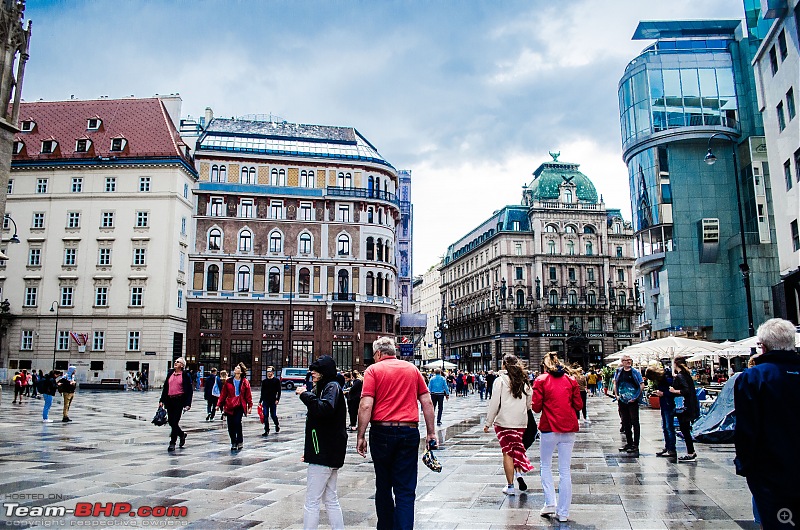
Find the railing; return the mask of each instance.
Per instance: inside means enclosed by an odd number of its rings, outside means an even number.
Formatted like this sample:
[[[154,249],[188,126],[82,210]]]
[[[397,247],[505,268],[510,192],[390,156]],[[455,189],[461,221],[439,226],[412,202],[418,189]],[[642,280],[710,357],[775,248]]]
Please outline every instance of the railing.
[[[601,210],[601,204],[583,203],[579,202],[569,203],[564,203],[556,201],[537,201],[533,203],[533,208],[554,209],[564,209],[587,210]]]
[[[341,301],[356,302],[356,293],[342,293],[336,292],[338,293],[331,293],[331,299],[334,301]]]
[[[399,207],[399,201],[396,195],[386,191],[363,188],[353,188],[345,187],[329,186],[326,191],[327,195],[343,197],[351,197],[382,200],[389,202]]]

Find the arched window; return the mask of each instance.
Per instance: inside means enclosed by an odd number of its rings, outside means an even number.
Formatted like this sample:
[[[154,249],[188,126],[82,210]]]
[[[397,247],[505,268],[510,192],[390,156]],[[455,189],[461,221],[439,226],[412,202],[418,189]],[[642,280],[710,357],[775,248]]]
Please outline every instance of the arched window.
[[[221,165],[219,169],[219,182],[227,182],[227,172],[226,167],[225,165]]]
[[[243,266],[239,268],[237,276],[237,290],[240,292],[248,292],[250,289],[250,268],[247,266]]]
[[[308,268],[300,268],[298,275],[298,294],[309,294],[310,290],[310,272]]]
[[[384,292],[386,297],[390,297],[391,296],[390,289],[390,278],[389,274],[387,274],[384,280],[385,284],[384,288]]]
[[[554,255],[556,252],[556,248],[555,241],[551,240],[547,242],[548,252],[548,254]]]
[[[564,198],[566,203],[572,203],[573,201],[573,195],[571,190],[565,190],[564,194]]]
[[[343,269],[338,272],[338,292],[343,294],[344,293],[349,293],[349,273]]]
[[[586,242],[585,249],[586,247],[586,255],[589,256],[593,255],[593,243],[591,242]]]
[[[280,232],[275,231],[270,234],[269,239],[269,252],[278,253],[282,251],[282,237]]]
[[[337,255],[350,255],[350,239],[347,235],[343,234],[338,237],[337,242]]]
[[[378,224],[383,224],[383,213],[382,209],[379,208],[378,211]]]
[[[370,224],[374,223],[374,211],[372,207],[369,207],[367,213],[367,220]]]
[[[243,166],[241,169],[241,173],[240,182],[244,184],[249,183],[249,168]]]
[[[374,295],[375,280],[374,275],[372,272],[368,272],[366,276],[366,294],[372,296],[370,295]]]
[[[384,246],[384,257],[383,261],[387,263],[390,263],[390,244],[388,240],[387,241]]]
[[[596,295],[595,291],[591,290],[587,292],[587,303],[591,306],[597,305],[596,304],[597,300],[596,299]]]
[[[553,306],[558,305],[559,298],[558,295],[558,291],[554,289],[549,291],[548,300],[548,304],[553,305]]]
[[[577,305],[577,292],[574,290],[570,290],[568,293],[568,304],[571,305]]]
[[[374,260],[375,246],[373,237],[368,237],[366,241],[366,259],[371,261]]]
[[[222,231],[216,228],[214,228],[209,231],[208,248],[210,250],[220,250],[222,245]]]
[[[545,228],[545,231],[549,233],[557,233],[558,231],[558,227],[552,224],[548,224]]]
[[[270,267],[268,275],[268,292],[275,294],[280,292],[280,272],[279,268],[275,267]]]
[[[595,234],[596,232],[595,228],[591,225],[585,225],[583,231],[584,234]]]
[[[302,233],[299,238],[299,252],[302,254],[310,254],[312,247],[312,240],[311,235],[307,233]]]
[[[524,307],[525,301],[525,294],[524,290],[521,289],[516,291],[516,304],[518,308],[520,308]]]
[[[569,241],[567,242],[567,246],[568,254],[571,255],[575,255],[575,245],[574,241]]]
[[[250,252],[252,249],[252,235],[249,230],[245,229],[240,232],[239,237],[239,244],[238,246],[239,252]]]
[[[255,167],[251,167],[249,170],[249,184],[255,184],[257,183],[256,176],[256,171]]]
[[[374,258],[378,261],[381,261],[383,256],[383,242],[381,238],[377,239],[376,254],[376,258]]]
[[[383,287],[384,289],[383,274],[378,272],[377,277],[376,285],[377,291],[377,296],[383,296],[384,292]]]
[[[623,308],[626,304],[626,293],[620,290],[618,293],[618,305]]]
[[[303,169],[300,173],[300,187],[310,188],[314,187],[314,171],[312,170],[307,171]]]
[[[369,176],[368,179],[368,197],[373,197],[374,195],[374,180],[373,176]]]
[[[219,266],[213,264],[208,267],[207,271],[206,290],[209,291],[217,291],[219,286]]]
[[[270,185],[273,186],[277,186],[279,181],[278,169],[273,168],[270,173]]]
[[[210,182],[219,182],[219,168],[217,165],[213,165],[211,168],[210,178]]]
[[[576,227],[573,225],[567,225],[565,228],[565,233],[572,234],[578,233],[577,232]]]

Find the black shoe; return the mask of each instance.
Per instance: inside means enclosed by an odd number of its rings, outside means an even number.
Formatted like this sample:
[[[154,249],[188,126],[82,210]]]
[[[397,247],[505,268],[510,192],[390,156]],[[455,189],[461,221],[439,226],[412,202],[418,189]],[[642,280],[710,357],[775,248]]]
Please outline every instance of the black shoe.
[[[243,443],[239,443],[237,446],[237,450],[242,450],[243,448]]]
[[[279,433],[281,429],[280,430],[280,426],[276,424],[275,427],[275,432],[278,433]]]
[[[627,451],[628,455],[635,457],[638,457],[639,455],[639,451],[638,447],[630,447]]]
[[[267,437],[269,435],[269,431],[265,431],[261,436],[263,437]]]
[[[691,462],[696,461],[697,456],[696,453],[691,453],[693,454],[688,454],[679,458],[678,459],[679,462]]]
[[[658,457],[671,458],[675,458],[677,455],[675,451],[671,451],[666,449],[663,450],[656,453],[657,458]]]
[[[632,446],[627,444],[624,446],[619,448],[618,451],[621,452],[627,452],[630,448],[631,450]]]
[[[517,478],[518,488],[521,491],[525,491],[529,488],[525,482],[523,477],[522,476],[518,476]]]
[[[666,457],[668,452],[668,450],[667,449],[663,449],[663,450],[656,452],[656,456],[659,457]]]
[[[67,423],[65,422],[70,422],[71,420],[67,417],[63,417],[62,420],[62,422]]]
[[[184,434],[180,435],[180,442],[179,447],[184,447],[186,440],[187,435],[186,433],[182,433]]]
[[[621,427],[619,431],[620,433],[624,433],[624,431],[625,433],[624,428]]]
[[[437,426],[441,426],[442,424],[442,422],[437,422]]]
[[[168,452],[173,452],[175,449],[175,445],[174,443],[170,443],[168,447]]]
[[[210,421],[211,418],[211,414],[207,414],[206,420],[204,421]]]
[[[237,446],[236,444],[232,444],[231,447],[231,452],[235,452],[237,450]]]

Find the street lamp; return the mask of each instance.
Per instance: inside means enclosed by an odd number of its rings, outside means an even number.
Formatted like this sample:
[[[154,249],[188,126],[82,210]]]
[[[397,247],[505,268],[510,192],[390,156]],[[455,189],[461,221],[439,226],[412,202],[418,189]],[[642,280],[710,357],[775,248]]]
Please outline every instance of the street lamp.
[[[56,317],[55,326],[54,336],[53,359],[53,364],[52,369],[55,370],[56,366],[56,355],[58,344],[58,330],[59,308],[59,303],[55,300],[51,305],[50,312],[54,312]]]
[[[715,133],[708,139],[708,148],[704,160],[709,166],[713,165],[717,160],[711,149],[711,140],[718,136],[725,136],[731,143],[732,149],[734,176],[737,200],[737,204],[742,252],[742,262],[739,266],[742,275],[745,291],[749,336],[755,336],[754,320],[751,297],[750,272],[747,255],[744,219],[741,200],[741,196],[736,149],[736,142],[733,136],[726,133]]]
[[[5,214],[4,218],[11,222],[13,224],[14,228],[13,234],[10,239],[2,241],[5,242],[9,242],[15,244],[19,244],[20,240],[17,233],[17,226],[10,214]],[[4,253],[0,252],[0,261],[6,260],[9,258]]]

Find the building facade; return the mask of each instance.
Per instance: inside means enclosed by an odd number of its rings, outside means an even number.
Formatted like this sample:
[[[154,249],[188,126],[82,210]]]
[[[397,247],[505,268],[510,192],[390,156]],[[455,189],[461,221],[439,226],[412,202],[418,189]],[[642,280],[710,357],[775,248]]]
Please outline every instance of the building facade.
[[[308,366],[312,359],[324,354],[332,355],[340,369],[362,368],[372,361],[372,342],[381,334],[395,334],[399,305],[396,231],[400,218],[397,172],[359,132],[352,128],[294,124],[270,120],[213,118],[198,140],[194,157],[199,173],[195,216],[196,242],[189,259],[193,272],[189,302],[187,354],[189,365],[230,369],[240,361],[253,368],[253,380],[259,380],[267,367]]]
[[[466,369],[498,369],[504,354],[513,353],[537,369],[545,353],[553,351],[586,367],[603,364],[603,357],[638,341],[635,324],[640,311],[633,272],[633,231],[617,210],[607,210],[591,181],[579,171],[577,164],[561,162],[553,154],[553,161],[542,164],[534,173],[534,179],[523,190],[522,205],[503,208],[448,249],[441,269],[446,358]]]
[[[175,126],[180,112],[180,98],[163,98],[22,103],[20,109],[20,131],[14,138],[11,176],[7,184],[7,214],[3,227],[3,251],[10,256],[0,267],[1,298],[8,298],[13,318],[3,349],[4,367],[49,370],[75,364],[80,382],[125,377],[128,371],[149,371],[151,383],[159,384],[174,358],[184,353],[186,313],[185,295],[191,237],[192,193],[197,175]],[[6,243],[15,231],[21,243]]]
[[[443,313],[442,304],[442,294],[440,288],[441,280],[440,263],[429,268],[423,275],[419,277],[414,292],[414,303],[419,313],[425,315],[427,323],[424,338],[420,347],[420,353],[424,364],[437,359],[442,359],[443,349],[442,337],[436,337],[436,330],[441,332],[440,325]]]
[[[775,316],[787,319],[800,326],[800,214],[800,119],[797,115],[797,108],[800,103],[800,35],[800,3],[796,0],[765,1],[763,10],[760,3],[749,0],[745,3],[748,24],[762,41],[752,63],[756,81],[758,104],[763,120],[769,166],[775,176],[771,187],[774,210],[775,227],[780,273],[780,279],[772,288]]]
[[[716,340],[744,338],[758,324],[773,316],[770,288],[778,282],[775,223],[770,193],[776,178],[770,179],[761,119],[756,107],[754,83],[750,63],[758,43],[743,34],[739,20],[717,20],[713,21],[641,22],[635,31],[634,40],[656,40],[628,65],[618,87],[624,162],[628,166],[635,238],[637,276],[643,278],[644,332],[652,338],[674,333]]]
[[[398,265],[398,287],[401,313],[412,313],[411,305],[413,298],[413,205],[411,201],[411,171],[407,170],[398,171],[399,191],[398,195],[400,207],[400,221],[397,232],[397,252],[396,261]]]

